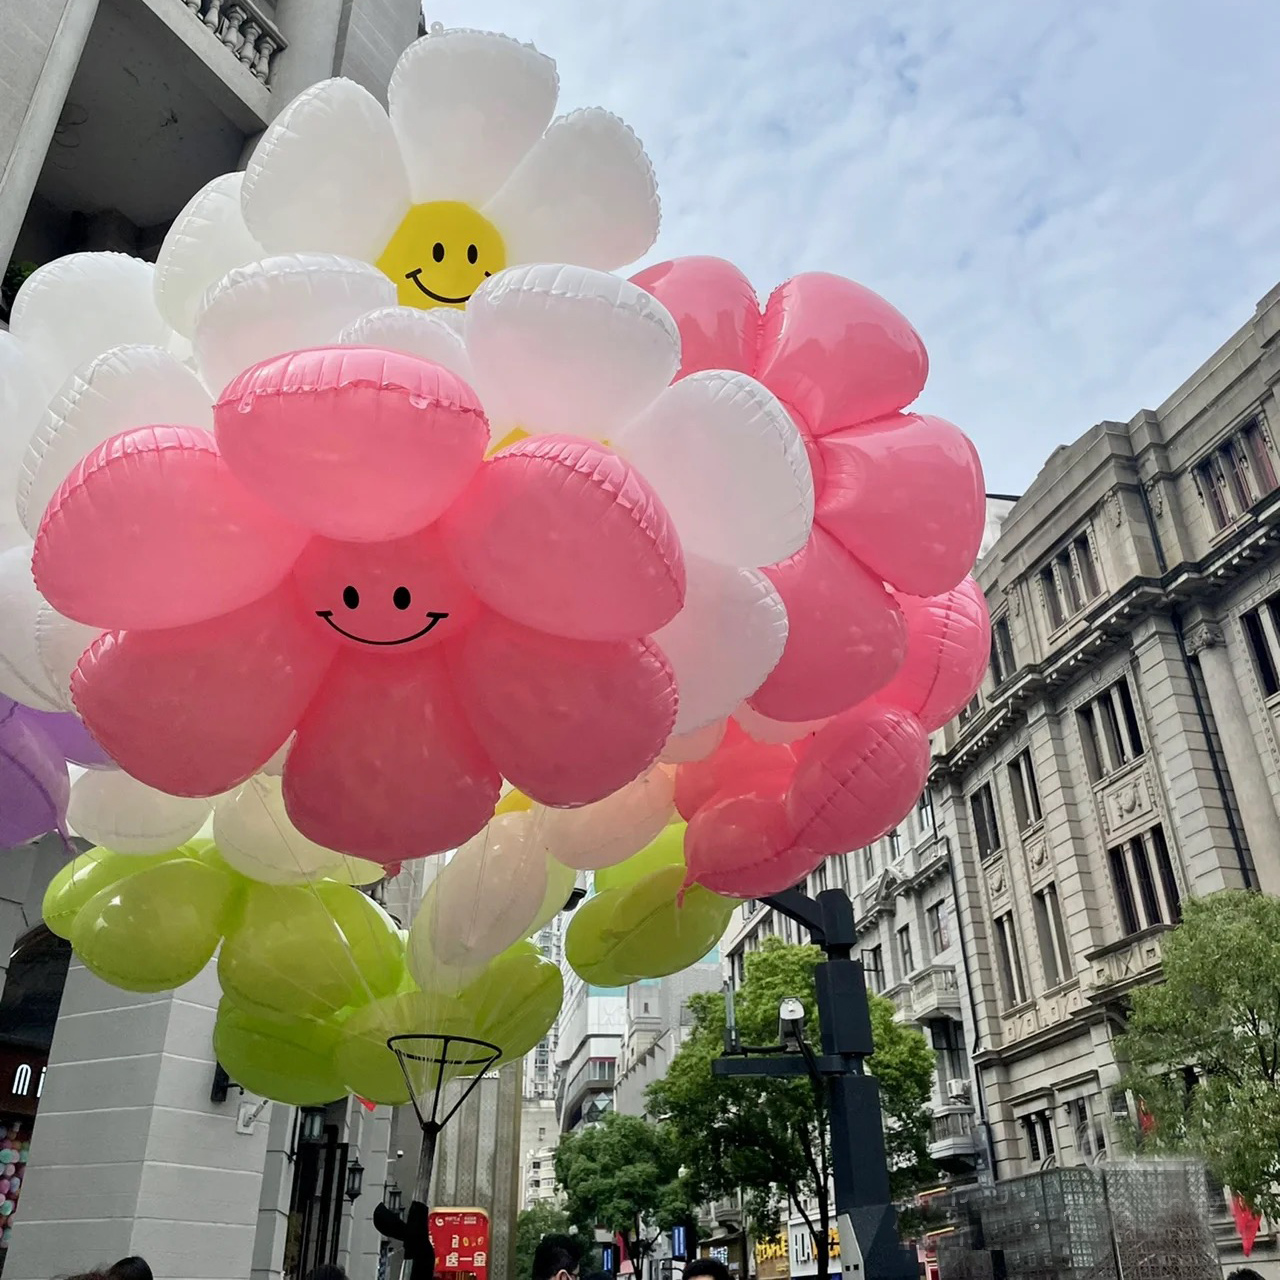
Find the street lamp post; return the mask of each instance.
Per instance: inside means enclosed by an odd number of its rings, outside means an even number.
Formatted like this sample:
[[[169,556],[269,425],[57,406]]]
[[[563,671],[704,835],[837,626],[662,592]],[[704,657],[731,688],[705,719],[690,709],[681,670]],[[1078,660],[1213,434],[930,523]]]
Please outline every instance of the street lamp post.
[[[842,1271],[851,1280],[915,1280],[919,1270],[915,1254],[902,1246],[897,1229],[896,1211],[889,1194],[889,1178],[877,1081],[865,1072],[865,1061],[874,1048],[862,963],[851,956],[856,940],[852,904],[844,890],[825,890],[814,900],[795,888],[763,900],[769,906],[803,926],[826,958],[814,971],[821,1035],[821,1056],[815,1055],[802,1043],[803,1054],[750,1054],[736,1047],[712,1064],[717,1076],[793,1077],[807,1074],[826,1088],[836,1211],[840,1231]]]

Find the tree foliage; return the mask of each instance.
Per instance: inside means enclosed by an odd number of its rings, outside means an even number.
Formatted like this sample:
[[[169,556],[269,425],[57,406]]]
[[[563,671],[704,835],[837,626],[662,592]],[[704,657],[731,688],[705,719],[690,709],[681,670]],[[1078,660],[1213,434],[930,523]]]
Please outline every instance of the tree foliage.
[[[1127,1031],[1117,1039],[1117,1055],[1128,1069],[1124,1084],[1138,1095],[1140,1123],[1133,1137],[1144,1153],[1188,1153],[1202,1156],[1215,1176],[1269,1218],[1280,1215],[1280,900],[1256,892],[1227,891],[1185,903],[1183,923],[1164,937],[1162,983],[1133,991]]]
[[[584,1259],[580,1274],[585,1275],[594,1269],[594,1239],[592,1234],[575,1231],[567,1213],[556,1205],[540,1202],[519,1213],[516,1221],[514,1247],[514,1276],[519,1280],[528,1280],[532,1273],[534,1254],[538,1244],[545,1235],[555,1233],[576,1236],[583,1250]]]
[[[608,1113],[599,1124],[561,1138],[555,1157],[556,1178],[565,1194],[567,1216],[582,1233],[591,1236],[597,1226],[624,1237],[631,1259],[638,1264],[652,1249],[658,1233],[692,1221],[697,1210],[672,1137],[665,1127],[640,1117]]]
[[[780,1232],[789,1201],[796,1205],[814,1239],[819,1277],[829,1274],[830,1162],[824,1093],[815,1091],[809,1079],[724,1078],[712,1075],[711,1062],[723,1052],[726,1012],[722,994],[702,994],[689,1001],[695,1027],[661,1080],[649,1088],[650,1111],[667,1118],[681,1159],[701,1198],[714,1198],[742,1191],[755,1238],[766,1238]],[[868,992],[875,1048],[867,1067],[879,1080],[893,1195],[900,1196],[919,1186],[931,1173],[927,1145],[934,1058],[921,1033],[896,1021],[891,1002]],[[741,1043],[762,1047],[776,1042],[779,1003],[786,996],[801,998],[807,1011],[806,1036],[815,1045],[819,1036],[814,971],[823,958],[818,947],[788,945],[769,937],[761,950],[746,956],[746,975],[734,1005]],[[817,1200],[818,1212],[812,1217],[804,1207],[807,1199]]]

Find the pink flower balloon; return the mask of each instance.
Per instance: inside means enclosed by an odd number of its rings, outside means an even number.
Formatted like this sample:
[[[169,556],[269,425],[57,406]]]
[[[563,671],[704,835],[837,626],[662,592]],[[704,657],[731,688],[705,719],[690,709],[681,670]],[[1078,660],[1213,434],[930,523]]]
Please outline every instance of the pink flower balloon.
[[[676,693],[671,667],[650,636],[681,609],[685,588],[682,554],[665,508],[635,469],[603,445],[566,437],[534,436],[484,459],[490,429],[475,395],[457,376],[418,357],[368,347],[308,350],[264,361],[234,380],[216,403],[214,432],[164,425],[125,432],[98,448],[68,477],[47,510],[33,555],[37,585],[58,611],[106,631],[82,657],[72,681],[76,706],[96,738],[130,774],[173,795],[217,795],[250,777],[296,732],[284,769],[285,804],[299,831],[326,847],[388,864],[461,845],[491,817],[502,776],[543,804],[570,805],[599,801],[652,764],[675,723]]]
[[[784,403],[805,440],[814,476],[816,503],[812,540],[791,559],[766,570],[787,607],[790,631],[782,659],[749,704],[772,720],[801,721],[836,715],[886,686],[904,660],[907,630],[900,603],[902,596],[934,596],[954,588],[972,567],[981,539],[985,515],[983,477],[976,451],[960,430],[940,419],[907,411],[924,387],[929,365],[923,344],[906,318],[877,294],[851,281],[821,272],[797,276],[776,289],[762,311],[750,282],[730,263],[714,258],[685,258],[650,267],[633,278],[675,316],[682,339],[681,377],[709,368],[729,368],[753,375]]]

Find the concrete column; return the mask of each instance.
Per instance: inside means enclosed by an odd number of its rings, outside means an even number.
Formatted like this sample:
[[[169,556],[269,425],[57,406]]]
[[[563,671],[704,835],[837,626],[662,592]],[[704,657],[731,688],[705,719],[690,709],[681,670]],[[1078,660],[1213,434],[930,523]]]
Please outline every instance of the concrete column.
[[[271,95],[274,108],[277,112],[302,90],[335,74],[337,48],[342,17],[343,0],[277,0],[275,18],[288,47],[277,56],[272,70]]]
[[[8,261],[33,193],[97,10],[97,0],[45,0],[39,5],[24,5],[22,18],[0,20],[0,268]]]
[[[281,1280],[287,1238],[294,1169],[291,1145],[295,1131],[296,1108],[274,1103],[269,1110],[267,1121],[268,1138],[259,1201],[250,1280]]]
[[[5,1280],[35,1280],[89,1270],[132,1253],[147,1258],[158,1280],[243,1280],[250,1273],[269,1127],[262,1119],[245,1135],[236,1130],[241,1095],[234,1092],[223,1105],[209,1101],[214,1069],[211,1035],[219,992],[214,966],[179,991],[157,995],[128,994],[104,984],[73,960],[55,1033],[41,1106],[35,1124],[27,1178],[5,1268]]]
[[[0,952],[0,993],[3,989],[11,955],[17,941],[30,929],[40,923],[43,896],[50,880],[68,859],[61,839],[54,833],[20,847],[0,852]]]
[[[1187,631],[1187,650],[1198,659],[1238,806],[1261,890],[1280,895],[1280,820],[1243,701],[1223,641],[1221,630],[1214,622],[1199,622]]]

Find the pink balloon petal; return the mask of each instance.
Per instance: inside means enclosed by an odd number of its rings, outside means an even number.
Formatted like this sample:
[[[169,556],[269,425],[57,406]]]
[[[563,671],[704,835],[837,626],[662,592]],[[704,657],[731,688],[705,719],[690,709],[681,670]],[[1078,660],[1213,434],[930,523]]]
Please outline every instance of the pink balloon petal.
[[[681,337],[682,361],[677,378],[709,369],[727,369],[751,374],[755,370],[762,316],[753,286],[737,267],[721,258],[696,256],[677,259],[652,266],[632,277],[632,282],[656,297],[675,318]]]
[[[841,712],[878,691],[895,674],[906,652],[906,626],[900,610],[882,584],[829,535],[815,525],[810,542],[795,556],[766,570],[786,605],[790,629],[783,657],[748,705],[773,720],[798,721],[818,719]]]
[[[456,847],[477,833],[491,817],[502,786],[499,774],[468,725],[450,681],[443,647],[431,652],[398,655],[343,653],[301,723],[284,767],[283,790],[288,814],[303,835],[326,847],[388,865]]]
[[[309,537],[305,531],[284,519],[235,481],[208,431],[185,427],[155,426],[118,434],[87,456],[62,484],[46,511],[35,546],[32,569],[40,591],[59,613],[104,630],[179,628],[241,608],[272,590],[286,575]]]
[[[474,484],[446,517],[445,528],[453,556],[464,578],[485,603],[514,621],[556,635],[589,640],[624,640],[648,635],[672,619],[684,601],[685,577],[679,542],[667,512],[647,482],[628,463],[604,447],[576,438],[536,435],[507,448],[485,463]]]
[[[866,566],[896,590],[919,596],[937,595],[954,587],[974,565],[985,524],[984,474],[975,448],[959,429],[938,417],[899,414],[827,436],[819,442],[825,480],[816,508],[815,518]]]
[[[72,697],[90,732],[127,773],[151,786],[178,796],[210,796],[233,788],[259,770],[285,741],[311,700],[335,654],[335,645],[305,612],[289,584],[249,606],[198,625],[167,630],[107,632],[86,651],[72,677]]]
[[[935,731],[951,721],[970,700],[983,680],[990,659],[991,627],[985,596],[973,578],[967,578],[955,589],[939,596],[924,598],[898,597],[907,622],[908,638],[906,659],[894,679],[874,697],[877,703],[902,708],[918,718],[927,732]]]
[[[783,891],[806,877],[822,860],[823,855],[797,845],[795,834],[782,801],[776,794],[762,793],[725,798],[699,812],[688,825],[685,841],[685,855],[691,881],[722,895],[743,898],[760,897]]]
[[[647,641],[590,642],[559,639],[488,614],[475,624],[465,643],[450,654],[455,683],[473,727],[505,778],[532,798],[548,805],[571,806],[599,801],[640,775],[655,761],[673,726],[677,703],[674,676],[658,647]]]
[[[296,522],[331,538],[368,541],[402,537],[434,521],[454,502],[478,469],[489,441],[488,423],[474,393],[460,378],[442,367],[412,355],[377,348],[337,347],[295,352],[264,361],[241,374],[225,389],[214,411],[217,441],[229,466],[243,484]]]
[[[905,317],[880,296],[853,281],[821,272],[795,276],[775,290],[766,305],[760,343],[761,358],[754,375],[800,416],[804,427],[816,436],[900,410],[914,401],[925,385],[929,364],[923,343]]]
[[[787,799],[787,810],[799,844],[827,855],[862,847],[888,833],[909,813],[925,786],[930,757],[928,737],[918,719],[900,709],[866,704],[839,717],[808,740]]]
[[[704,759],[680,765],[676,775],[675,802],[678,811],[687,821],[715,800],[731,795],[741,795],[760,789],[785,788],[796,768],[796,754],[790,744],[765,744],[749,737],[735,721],[729,721],[722,743],[713,753]]]

